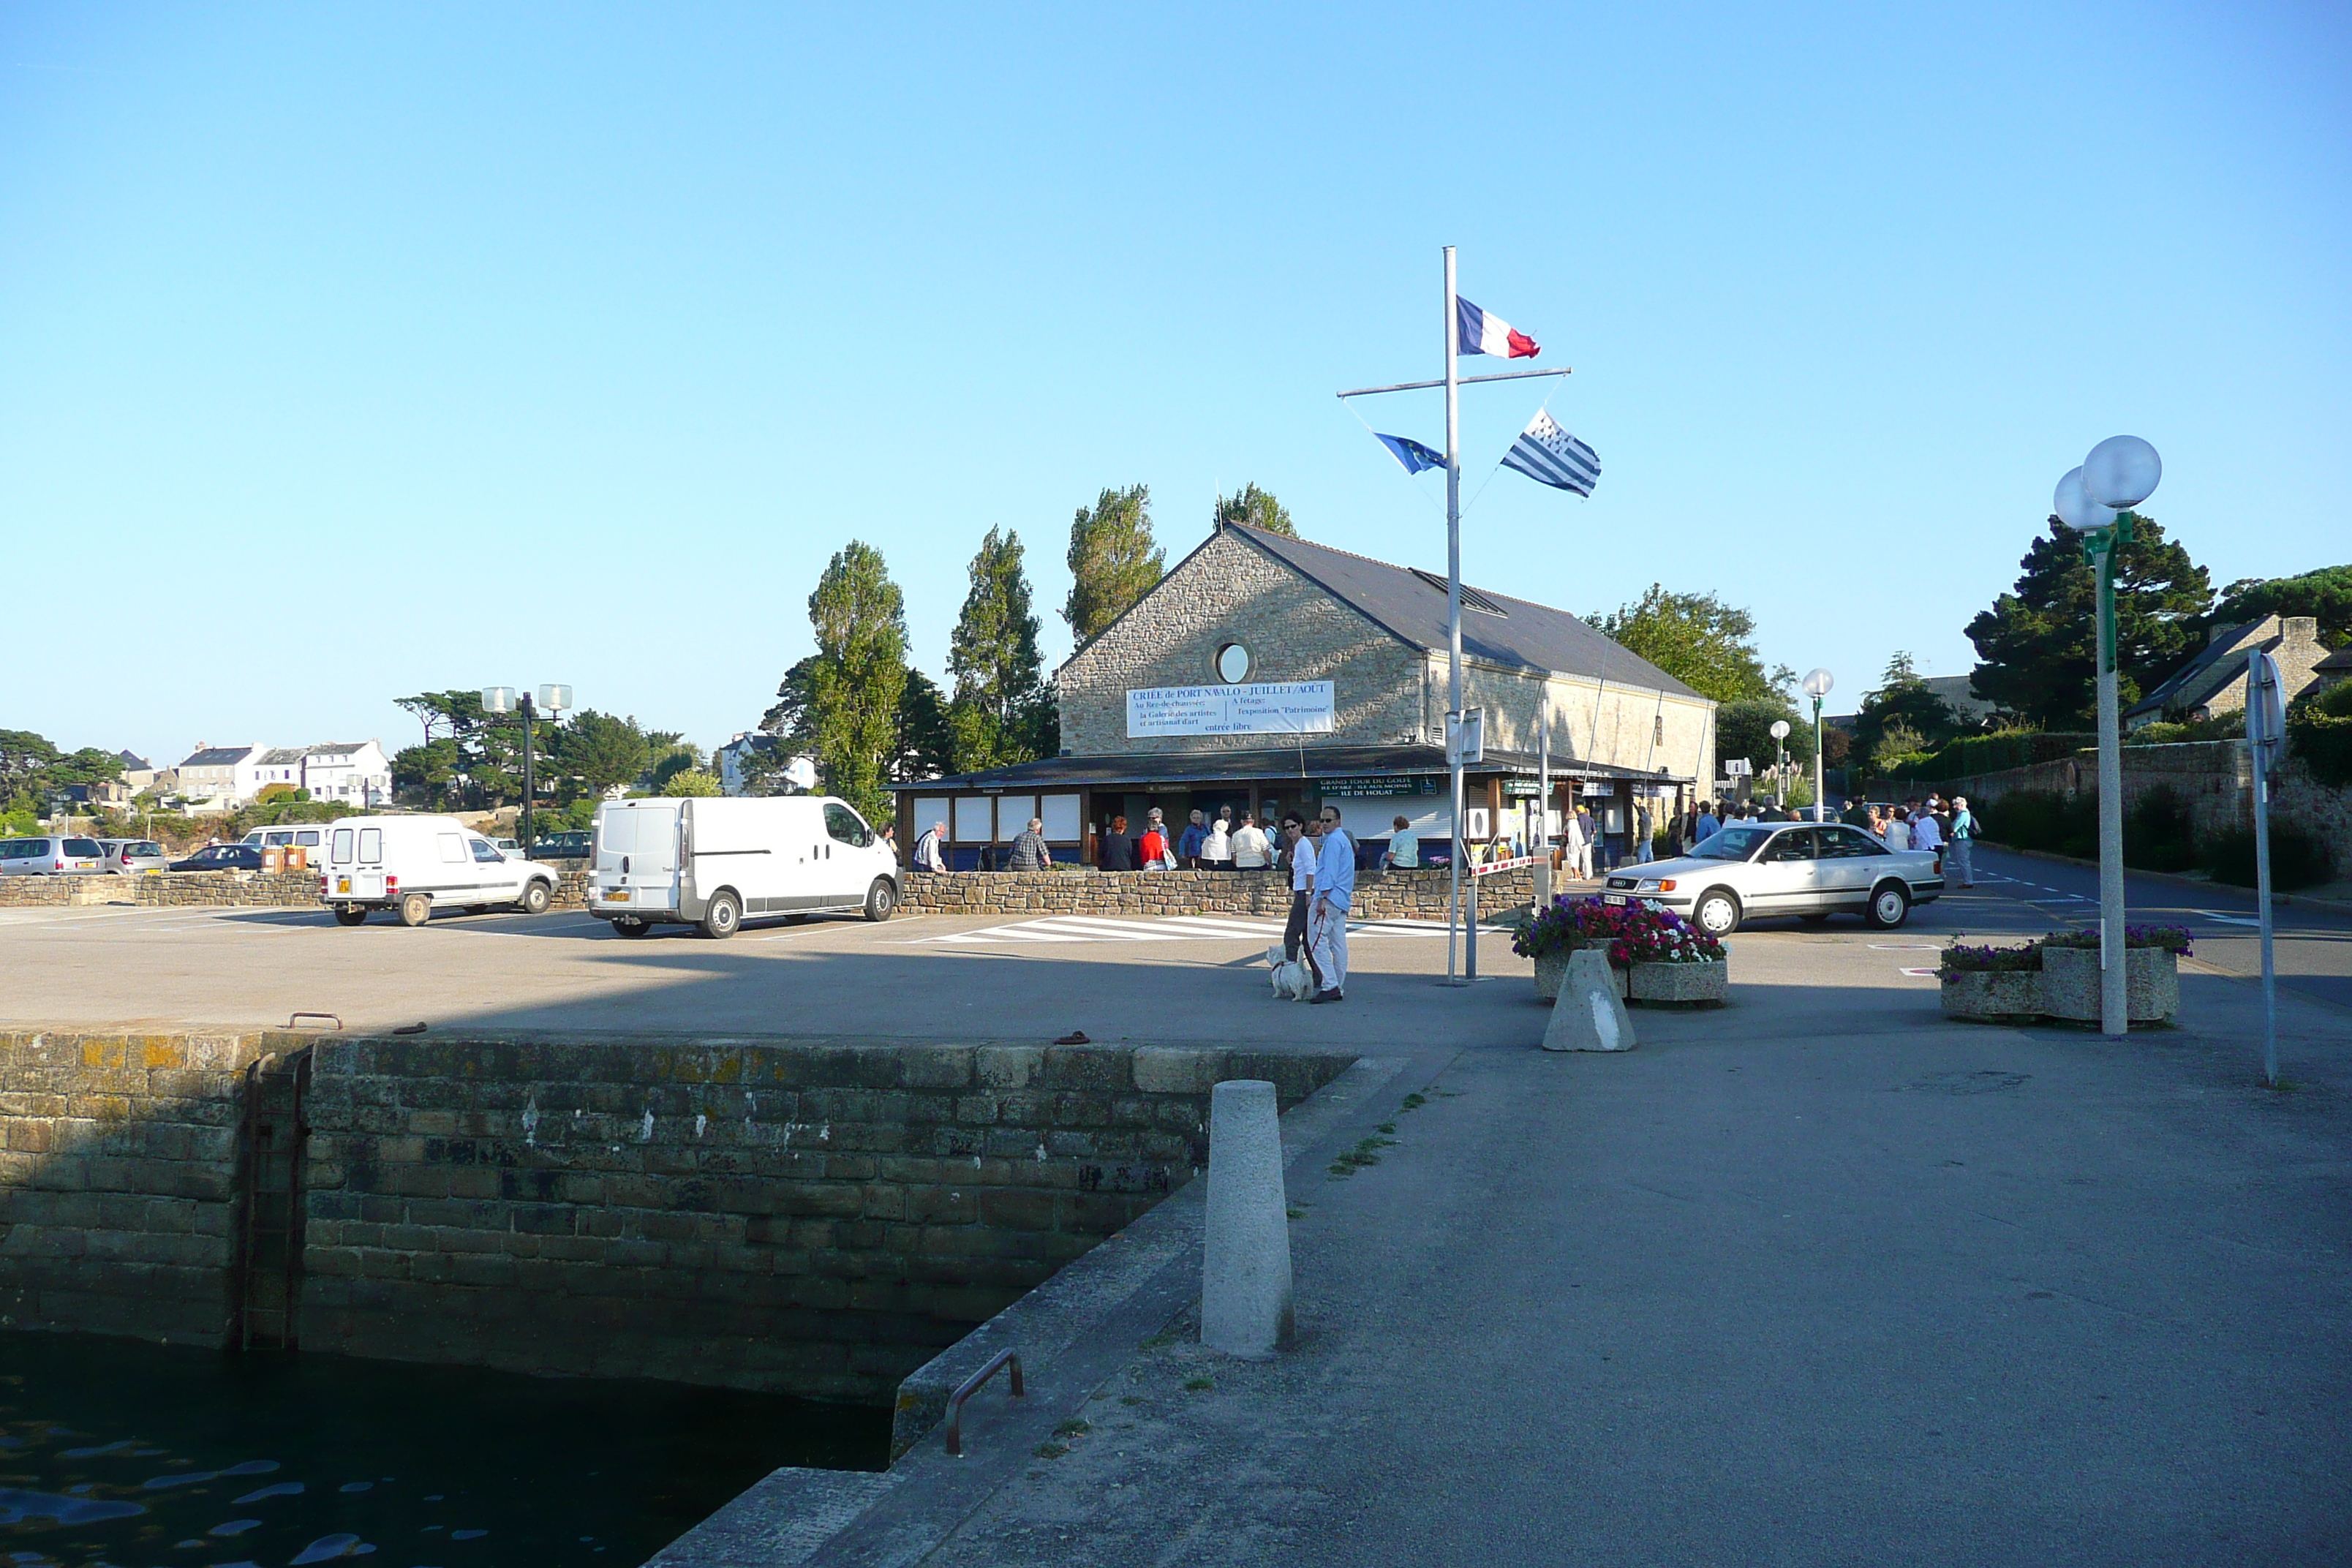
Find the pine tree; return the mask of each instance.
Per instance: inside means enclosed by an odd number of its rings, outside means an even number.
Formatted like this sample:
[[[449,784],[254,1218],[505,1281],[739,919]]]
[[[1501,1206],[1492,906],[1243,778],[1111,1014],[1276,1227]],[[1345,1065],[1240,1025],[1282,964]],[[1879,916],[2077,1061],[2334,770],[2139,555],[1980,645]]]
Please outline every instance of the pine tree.
[[[1139,484],[1123,490],[1104,489],[1093,509],[1078,508],[1072,525],[1067,562],[1074,582],[1063,615],[1080,644],[1095,637],[1153,586],[1164,574],[1164,554],[1154,543],[1150,515],[1148,486]]]
[[[2096,575],[2076,537],[2042,534],[2028,548],[2015,588],[1972,619],[1966,630],[1981,660],[1970,677],[1975,695],[2042,727],[2086,729],[2095,720],[2096,702]],[[2153,521],[2141,515],[2133,523],[2133,538],[2117,551],[2116,578],[2118,691],[2126,708],[2168,676],[2200,646],[2200,618],[2213,603],[2209,574]]]
[[[1043,690],[1037,637],[1040,622],[1031,610],[1032,594],[1023,568],[1024,552],[1016,533],[1000,534],[992,527],[970,566],[970,588],[951,639],[948,667],[955,687],[950,720],[954,738],[954,772],[962,773],[1034,759],[1033,738]]]
[[[896,739],[890,762],[891,777],[898,782],[912,782],[940,777],[954,769],[954,746],[947,700],[934,682],[920,670],[910,668],[898,710]]]
[[[1213,526],[1220,527],[1237,522],[1255,527],[1266,531],[1290,538],[1299,537],[1288,512],[1271,493],[1250,482],[1233,497],[1218,496],[1213,511]]]
[[[887,820],[886,763],[896,746],[898,708],[908,679],[902,591],[889,579],[881,552],[855,540],[832,558],[808,604],[818,650],[808,676],[805,724],[826,790],[850,802],[871,820]]]

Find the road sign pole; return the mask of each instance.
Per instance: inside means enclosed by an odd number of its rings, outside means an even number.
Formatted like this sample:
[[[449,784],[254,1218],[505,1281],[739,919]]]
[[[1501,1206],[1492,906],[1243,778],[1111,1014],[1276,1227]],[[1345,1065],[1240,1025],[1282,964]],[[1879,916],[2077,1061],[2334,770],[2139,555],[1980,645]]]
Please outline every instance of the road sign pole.
[[[2249,748],[2252,759],[2262,986],[2264,1012],[2263,1068],[2266,1084],[2275,1089],[2278,1083],[2276,1011],[2272,884],[2268,826],[2270,754],[2278,743],[2278,683],[2275,664],[2259,648],[2250,649],[2246,709]]]

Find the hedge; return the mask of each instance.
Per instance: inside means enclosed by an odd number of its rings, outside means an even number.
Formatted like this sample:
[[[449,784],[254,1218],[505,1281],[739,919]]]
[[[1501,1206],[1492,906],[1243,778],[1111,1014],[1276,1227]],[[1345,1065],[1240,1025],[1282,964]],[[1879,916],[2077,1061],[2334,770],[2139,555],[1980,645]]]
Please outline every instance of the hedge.
[[[2352,716],[2336,716],[2311,707],[2289,716],[2288,736],[2294,753],[2303,761],[2315,781],[2329,787],[2343,788],[2352,784]]]
[[[1958,738],[1946,745],[1919,773],[1948,778],[1966,777],[2068,758],[2082,750],[2096,746],[2095,733],[2032,731],[2012,731]]]

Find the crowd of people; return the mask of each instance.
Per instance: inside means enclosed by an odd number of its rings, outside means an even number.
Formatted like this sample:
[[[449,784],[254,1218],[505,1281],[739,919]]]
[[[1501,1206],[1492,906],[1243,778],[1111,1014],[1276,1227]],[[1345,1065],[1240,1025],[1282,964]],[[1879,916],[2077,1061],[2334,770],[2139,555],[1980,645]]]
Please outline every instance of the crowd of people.
[[[1980,831],[1964,795],[1946,797],[1932,794],[1923,798],[1916,795],[1900,804],[1846,801],[1837,820],[1867,831],[1893,850],[1920,849],[1937,853],[1939,870],[1948,859],[1962,889],[1973,887],[1972,845]],[[1822,814],[1811,807],[1790,808],[1769,804],[1699,801],[1681,817],[1670,833],[1670,853],[1681,854],[1702,844],[1727,826],[1822,819]]]

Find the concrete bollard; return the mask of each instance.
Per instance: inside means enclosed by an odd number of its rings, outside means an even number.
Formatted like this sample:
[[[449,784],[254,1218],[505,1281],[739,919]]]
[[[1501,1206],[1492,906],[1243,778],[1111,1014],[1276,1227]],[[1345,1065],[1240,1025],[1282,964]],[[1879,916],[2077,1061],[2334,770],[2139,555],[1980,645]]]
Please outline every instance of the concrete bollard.
[[[1533,889],[1532,911],[1539,914],[1551,905],[1553,898],[1553,869],[1547,853],[1532,868],[1532,883]]]
[[[1615,989],[1604,951],[1589,947],[1573,951],[1541,1044],[1543,1049],[1554,1051],[1585,1050],[1612,1051],[1632,1049],[1637,1043],[1633,1026]]]
[[[1265,1080],[1227,1080],[1213,1087],[1202,1284],[1202,1342],[1237,1357],[1265,1357],[1292,1343],[1294,1325],[1293,1285],[1276,1086]]]

